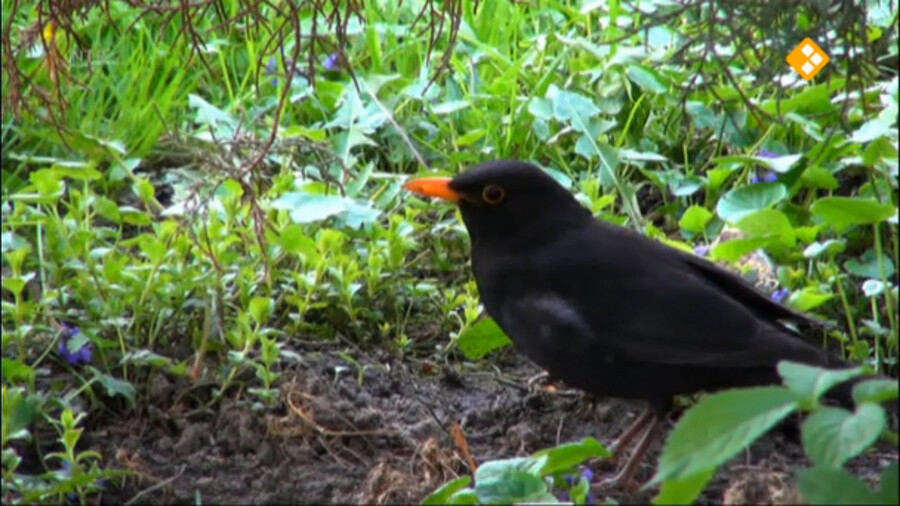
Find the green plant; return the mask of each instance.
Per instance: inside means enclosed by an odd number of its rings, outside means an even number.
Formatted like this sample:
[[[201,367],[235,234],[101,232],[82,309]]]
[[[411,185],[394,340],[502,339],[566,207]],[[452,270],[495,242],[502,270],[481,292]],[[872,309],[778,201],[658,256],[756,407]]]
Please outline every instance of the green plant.
[[[683,416],[667,440],[656,475],[647,486],[661,484],[661,489],[654,501],[661,504],[690,502],[695,499],[720,465],[746,447],[780,421],[796,411],[810,412],[802,426],[803,447],[815,467],[796,470],[802,494],[815,504],[829,504],[841,502],[895,504],[897,500],[897,464],[885,469],[880,491],[872,491],[858,479],[842,468],[848,460],[862,453],[880,438],[897,445],[897,434],[887,426],[885,409],[880,403],[898,400],[897,382],[884,379],[873,379],[860,382],[853,389],[856,411],[823,405],[820,400],[824,393],[839,383],[860,375],[863,368],[835,371],[785,361],[778,365],[785,385],[732,390],[706,396]]]

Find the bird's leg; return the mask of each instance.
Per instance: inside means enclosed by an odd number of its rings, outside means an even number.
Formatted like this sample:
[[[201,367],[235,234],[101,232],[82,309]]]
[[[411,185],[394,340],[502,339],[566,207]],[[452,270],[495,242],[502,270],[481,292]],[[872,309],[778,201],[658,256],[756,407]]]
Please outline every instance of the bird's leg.
[[[633,480],[635,472],[653,440],[658,428],[662,421],[655,413],[649,412],[651,420],[645,432],[634,451],[625,464],[619,473],[612,478],[601,481],[598,485],[598,488],[618,488],[620,487],[633,488],[635,484]]]
[[[613,453],[612,459],[615,462],[621,454],[625,451],[632,440],[646,425],[650,421],[653,416],[652,411],[648,409],[641,413],[638,417],[619,437],[619,438],[610,445],[610,449]]]

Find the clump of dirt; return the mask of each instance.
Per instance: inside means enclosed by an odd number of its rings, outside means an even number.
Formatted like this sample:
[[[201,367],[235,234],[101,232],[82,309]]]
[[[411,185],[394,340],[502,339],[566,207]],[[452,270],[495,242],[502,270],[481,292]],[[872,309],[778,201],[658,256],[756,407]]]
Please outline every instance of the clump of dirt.
[[[501,352],[499,372],[487,363],[438,366],[428,362],[359,360],[363,373],[360,377],[335,350],[303,353],[303,362],[282,374],[280,406],[263,410],[248,396],[236,395],[213,409],[186,409],[178,388],[165,378],[151,380],[153,401],[139,418],[115,422],[87,434],[86,445],[103,450],[107,464],[136,471],[134,476],[104,493],[103,502],[146,504],[173,503],[364,503],[369,504],[416,503],[443,483],[471,471],[451,432],[457,421],[477,465],[489,460],[527,455],[542,448],[591,436],[609,444],[633,420],[642,406],[565,391],[533,391],[524,385],[540,370],[511,351]],[[797,441],[775,430],[719,470],[700,500],[705,503],[796,502],[798,497],[790,468],[808,464]],[[889,451],[856,458],[851,467],[866,480],[875,481],[882,469],[898,458]],[[654,493],[611,491],[609,496],[623,503],[647,502]],[[659,440],[638,474],[643,481],[650,478],[661,446]],[[601,473],[614,472],[604,460],[592,465]]]

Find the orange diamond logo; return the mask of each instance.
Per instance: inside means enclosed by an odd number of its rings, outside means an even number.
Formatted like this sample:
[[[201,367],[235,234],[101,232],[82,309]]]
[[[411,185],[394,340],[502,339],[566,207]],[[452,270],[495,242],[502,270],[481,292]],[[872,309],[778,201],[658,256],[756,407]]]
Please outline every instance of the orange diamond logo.
[[[808,81],[812,79],[830,60],[829,56],[810,38],[806,38],[787,56],[786,60],[793,69],[804,79]]]

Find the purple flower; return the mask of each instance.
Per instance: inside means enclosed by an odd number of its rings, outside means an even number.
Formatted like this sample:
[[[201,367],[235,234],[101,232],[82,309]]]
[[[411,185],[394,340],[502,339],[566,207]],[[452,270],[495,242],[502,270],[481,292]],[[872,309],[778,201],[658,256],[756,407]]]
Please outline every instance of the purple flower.
[[[778,176],[775,172],[768,170],[763,170],[762,172],[758,171],[751,176],[750,180],[751,184],[754,184],[762,182],[774,182],[778,180]]]
[[[589,482],[591,482],[594,477],[594,473],[590,468],[586,467],[582,469],[581,476],[582,477]]]
[[[708,255],[710,251],[710,246],[708,245],[699,245],[694,247],[694,253],[700,256],[704,256],[704,257]]]
[[[62,338],[60,341],[58,351],[60,356],[64,359],[71,365],[76,366],[82,364],[87,364],[92,362],[92,347],[90,343],[86,342],[78,349],[73,351],[69,347],[70,340],[81,332],[79,328],[64,322],[62,323],[63,331]]]
[[[564,477],[565,482],[566,481],[567,485],[571,487],[575,485],[576,481],[575,476],[571,474],[565,474]]]
[[[277,70],[277,61],[275,56],[271,56],[266,66],[265,73],[270,74],[274,74]]]
[[[776,302],[781,303],[790,295],[790,291],[785,288],[779,288],[773,292],[769,297]]]
[[[769,159],[781,157],[778,153],[773,152],[763,148],[758,152],[757,156],[765,158],[771,158]]]
[[[338,66],[339,58],[339,53],[331,53],[326,59],[323,65],[326,70],[336,70]]]

